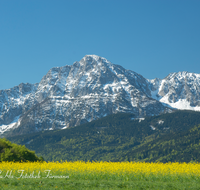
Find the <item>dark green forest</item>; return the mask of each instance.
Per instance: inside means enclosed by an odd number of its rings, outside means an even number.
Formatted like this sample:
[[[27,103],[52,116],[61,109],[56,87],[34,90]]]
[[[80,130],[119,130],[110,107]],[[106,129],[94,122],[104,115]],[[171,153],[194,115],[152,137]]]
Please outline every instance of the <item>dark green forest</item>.
[[[42,156],[47,161],[58,161],[62,160],[73,161],[77,160],[90,161],[124,161],[169,162],[186,162],[195,161],[200,162],[200,143],[199,139],[200,135],[200,113],[192,111],[174,111],[173,113],[169,113],[156,116],[148,117],[141,121],[134,118],[134,114],[122,113],[114,114],[82,125],[62,130],[46,131],[25,135],[10,137],[7,139],[18,144],[24,145],[28,148],[35,151],[37,155]]]

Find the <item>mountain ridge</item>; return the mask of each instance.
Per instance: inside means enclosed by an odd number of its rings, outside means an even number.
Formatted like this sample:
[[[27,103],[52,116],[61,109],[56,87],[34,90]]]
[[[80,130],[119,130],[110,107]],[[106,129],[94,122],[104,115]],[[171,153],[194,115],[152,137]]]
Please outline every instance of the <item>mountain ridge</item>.
[[[200,102],[200,75],[196,74],[186,74],[182,71],[183,76],[178,78],[178,73],[169,75],[163,79],[156,79],[150,80],[146,79],[141,75],[133,71],[124,69],[122,66],[113,64],[105,58],[94,55],[87,55],[78,62],[74,62],[72,66],[55,67],[49,70],[39,83],[33,84],[24,84],[5,90],[0,90],[0,131],[1,135],[8,134],[16,135],[45,130],[59,129],[66,128],[82,124],[110,114],[121,112],[129,113],[133,113],[136,118],[160,114],[170,112],[175,108],[180,108],[174,104],[178,101],[185,100],[185,108],[199,110]]]

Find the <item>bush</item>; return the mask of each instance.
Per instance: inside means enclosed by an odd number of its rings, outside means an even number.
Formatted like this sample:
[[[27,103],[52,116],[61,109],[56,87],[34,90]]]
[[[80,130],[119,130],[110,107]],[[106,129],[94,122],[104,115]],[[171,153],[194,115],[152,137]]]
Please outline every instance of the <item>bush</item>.
[[[31,151],[24,146],[26,145],[23,145],[23,146],[12,143],[4,138],[2,139],[0,139],[0,162],[5,161],[20,161],[18,162],[25,161],[44,161],[43,157],[38,157],[36,156],[34,151]]]

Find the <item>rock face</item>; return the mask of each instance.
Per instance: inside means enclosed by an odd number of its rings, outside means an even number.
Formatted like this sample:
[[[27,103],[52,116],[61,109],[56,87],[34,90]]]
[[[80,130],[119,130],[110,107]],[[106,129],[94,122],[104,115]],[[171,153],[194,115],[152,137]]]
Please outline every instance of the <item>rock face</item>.
[[[155,79],[150,81],[151,85],[150,89],[152,90],[153,98],[154,98],[175,108],[180,109],[187,109],[191,110],[200,111],[200,74],[191,73],[187,72],[180,72],[176,73],[173,73],[169,74],[166,78],[162,79]]]
[[[74,126],[94,120],[113,113],[122,112],[134,113],[136,117],[141,117],[155,115],[171,111],[171,108],[165,104],[173,106],[173,104],[181,100],[187,101],[192,109],[200,105],[199,101],[200,77],[198,74],[186,73],[187,72],[169,74],[164,80],[158,79],[148,80],[133,71],[127,70],[118,65],[114,65],[106,59],[95,55],[86,55],[84,58],[70,66],[52,68],[42,79],[39,84],[22,84],[11,89],[0,91],[0,133],[3,135],[15,135],[45,130],[61,129]]]

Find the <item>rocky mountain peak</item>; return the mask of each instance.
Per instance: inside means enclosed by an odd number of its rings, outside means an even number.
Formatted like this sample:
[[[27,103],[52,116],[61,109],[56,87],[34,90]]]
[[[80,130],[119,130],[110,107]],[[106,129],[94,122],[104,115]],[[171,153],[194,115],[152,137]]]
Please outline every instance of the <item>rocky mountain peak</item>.
[[[198,109],[200,97],[200,76],[197,74],[193,74],[185,72],[176,73],[172,73],[163,79],[158,79],[148,80],[136,72],[124,69],[122,66],[113,64],[105,58],[95,55],[86,55],[79,61],[75,62],[69,66],[51,68],[38,84],[22,84],[11,89],[0,91],[0,133],[4,134],[18,134],[29,133],[37,131],[57,129],[61,129],[74,126],[100,118],[113,113],[124,112],[133,113],[136,118],[155,115],[173,110],[165,105],[177,108],[177,103],[187,102],[181,108],[193,108]]]
[[[156,97],[159,97],[159,101],[167,104],[175,108],[180,109],[200,110],[199,105],[200,107],[200,74],[192,73],[185,71],[181,72],[170,73],[167,77],[166,77],[158,82],[150,81],[153,87],[151,88]]]

